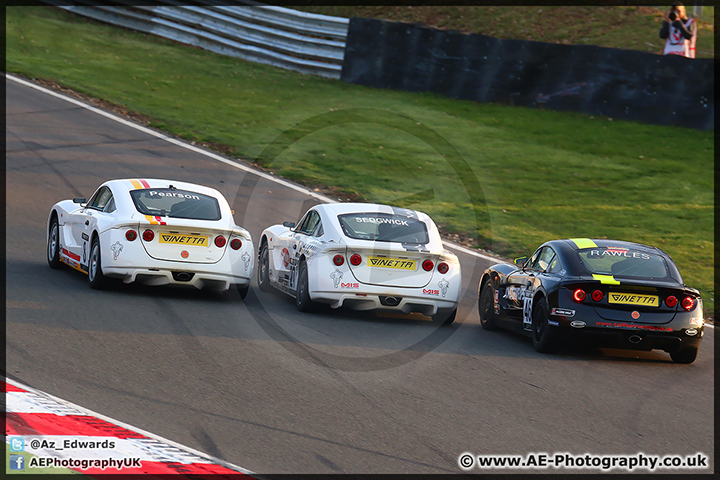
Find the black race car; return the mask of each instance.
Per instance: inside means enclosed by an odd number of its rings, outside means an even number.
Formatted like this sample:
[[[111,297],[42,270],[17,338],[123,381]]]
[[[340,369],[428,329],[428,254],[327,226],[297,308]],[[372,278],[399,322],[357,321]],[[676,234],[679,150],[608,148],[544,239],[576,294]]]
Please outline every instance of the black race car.
[[[580,337],[601,346],[639,350],[661,349],[667,351],[675,363],[693,363],[704,332],[702,300],[698,291],[685,285],[677,268],[670,256],[658,248],[629,242],[598,239],[566,239],[546,242],[529,258],[525,257],[515,259],[515,265],[504,263],[492,266],[483,273],[479,288],[479,312],[482,327],[488,331],[503,327],[529,335],[538,352],[550,352],[564,342],[575,342]]]

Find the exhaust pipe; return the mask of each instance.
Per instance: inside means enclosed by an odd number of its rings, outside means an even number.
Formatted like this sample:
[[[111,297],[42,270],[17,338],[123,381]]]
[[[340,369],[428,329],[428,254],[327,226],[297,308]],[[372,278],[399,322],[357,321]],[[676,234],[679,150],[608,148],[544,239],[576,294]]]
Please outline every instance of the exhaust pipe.
[[[396,306],[400,303],[401,299],[397,297],[391,296],[387,296],[383,297],[380,297],[381,304],[385,305],[386,306]]]
[[[176,281],[185,282],[189,281],[194,277],[194,273],[186,272],[172,272],[173,277]]]
[[[630,343],[636,344],[640,343],[642,341],[642,337],[641,337],[638,335],[633,335],[628,338],[628,339]]]

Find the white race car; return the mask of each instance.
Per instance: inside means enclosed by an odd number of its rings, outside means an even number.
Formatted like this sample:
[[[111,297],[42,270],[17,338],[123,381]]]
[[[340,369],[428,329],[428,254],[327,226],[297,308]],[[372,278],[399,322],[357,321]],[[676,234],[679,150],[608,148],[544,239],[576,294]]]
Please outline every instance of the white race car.
[[[81,198],[62,201],[53,205],[48,218],[47,258],[51,268],[60,268],[65,264],[87,274],[91,288],[103,288],[108,277],[121,278],[125,283],[138,282],[150,285],[178,284],[224,291],[235,285],[243,298],[247,293],[254,269],[254,248],[250,234],[244,229],[235,225],[230,207],[221,193],[212,188],[178,181],[151,179],[122,179],[104,182],[88,200]]]
[[[383,205],[356,203],[319,204],[308,210],[297,225],[289,222],[269,227],[261,234],[259,253],[258,282],[260,290],[268,291],[272,286],[294,297],[299,311],[309,311],[315,302],[330,304],[333,309],[343,306],[359,310],[386,310],[406,313],[417,312],[432,317],[434,322],[441,324],[453,323],[456,315],[461,285],[461,268],[456,255],[444,249],[437,227],[427,214],[411,210]]]

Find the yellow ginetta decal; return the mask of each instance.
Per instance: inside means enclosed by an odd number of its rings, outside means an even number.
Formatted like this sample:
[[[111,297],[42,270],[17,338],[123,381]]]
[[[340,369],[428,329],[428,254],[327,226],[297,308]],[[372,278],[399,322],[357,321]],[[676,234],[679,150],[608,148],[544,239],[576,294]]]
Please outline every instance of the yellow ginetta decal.
[[[614,277],[610,275],[603,275],[593,274],[593,278],[600,281],[603,284],[616,285],[620,285],[620,282],[614,279]]]
[[[590,239],[582,238],[577,238],[575,239],[569,239],[572,241],[576,244],[579,249],[592,248],[597,248],[597,246],[595,242]]]

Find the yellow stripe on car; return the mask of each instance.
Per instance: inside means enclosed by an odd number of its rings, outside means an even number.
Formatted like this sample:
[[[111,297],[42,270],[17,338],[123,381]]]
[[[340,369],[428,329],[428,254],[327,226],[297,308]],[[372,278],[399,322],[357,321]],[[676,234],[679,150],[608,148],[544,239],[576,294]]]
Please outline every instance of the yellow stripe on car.
[[[151,224],[155,225],[159,225],[159,223],[154,217],[149,215],[145,215],[145,217]]]
[[[577,238],[575,239],[569,239],[572,241],[576,244],[579,249],[592,248],[597,248],[597,244],[593,241],[591,239],[583,238]]]
[[[603,284],[616,285],[620,285],[620,282],[616,280],[613,276],[609,275],[603,275],[593,274],[593,278],[600,281]]]
[[[130,181],[135,188],[138,189],[142,189],[143,187],[139,181],[132,179],[134,180],[130,180]]]

